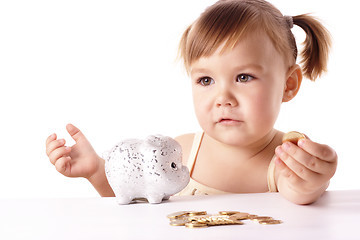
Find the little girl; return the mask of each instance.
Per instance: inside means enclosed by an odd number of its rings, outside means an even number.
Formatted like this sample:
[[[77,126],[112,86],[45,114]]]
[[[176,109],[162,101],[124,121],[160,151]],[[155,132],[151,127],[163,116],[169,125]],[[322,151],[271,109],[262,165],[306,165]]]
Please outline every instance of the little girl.
[[[191,178],[189,185],[178,195],[237,193],[253,193],[279,191],[284,197],[297,204],[308,204],[316,201],[327,188],[330,180],[336,171],[337,157],[335,151],[328,146],[314,142],[309,139],[302,139],[296,144],[289,142],[282,143],[283,133],[273,128],[282,104],[294,98],[299,90],[303,75],[313,81],[326,70],[330,39],[327,30],[316,20],[309,15],[283,16],[280,11],[264,0],[221,0],[205,10],[195,22],[184,32],[179,49],[187,71],[191,78],[195,112],[203,132],[183,135],[176,138],[183,148],[183,163],[189,167]],[[57,139],[56,134],[52,134],[46,141],[47,154],[58,171],[67,177],[86,177],[102,196],[115,196],[106,179],[104,168],[104,160],[99,157],[81,131],[69,123],[66,128],[76,143],[73,147],[66,147],[64,139]],[[302,69],[296,62],[298,53],[296,43],[291,30],[294,24],[300,26],[306,33],[305,46],[301,56]]]

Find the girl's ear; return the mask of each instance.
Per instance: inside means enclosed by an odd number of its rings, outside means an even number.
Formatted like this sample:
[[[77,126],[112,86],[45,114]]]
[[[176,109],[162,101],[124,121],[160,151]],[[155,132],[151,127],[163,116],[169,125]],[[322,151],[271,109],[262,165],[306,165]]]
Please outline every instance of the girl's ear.
[[[295,64],[294,66],[290,68],[287,74],[288,77],[287,78],[286,83],[284,87],[283,102],[287,102],[294,98],[300,88],[303,76],[302,73],[301,69],[299,65]]]

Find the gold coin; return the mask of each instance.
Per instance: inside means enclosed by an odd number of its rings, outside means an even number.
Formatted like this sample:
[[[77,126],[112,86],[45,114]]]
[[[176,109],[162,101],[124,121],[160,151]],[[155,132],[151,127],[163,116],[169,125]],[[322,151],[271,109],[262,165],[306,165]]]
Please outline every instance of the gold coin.
[[[222,215],[233,215],[241,212],[237,211],[220,211],[219,214]]]
[[[209,226],[205,223],[198,223],[194,222],[191,222],[187,223],[184,225],[188,228],[205,228]]]
[[[186,215],[182,215],[184,216],[180,216],[175,218],[171,218],[168,220],[172,221],[185,220],[190,221],[188,216]]]
[[[240,221],[236,220],[226,219],[217,219],[219,220],[215,220],[211,222],[206,223],[210,226],[214,226],[227,225],[243,225],[244,223]]]
[[[191,216],[188,216],[188,219],[192,221],[202,221],[206,220],[211,216],[209,215],[195,215]]]
[[[233,220],[232,224],[238,225],[242,225],[245,224],[241,221],[237,220]]]
[[[170,219],[174,219],[187,215],[188,211],[178,211],[180,212],[175,212],[168,215],[166,216]]]
[[[226,223],[225,222],[215,221],[213,222],[207,223],[208,226],[215,226],[226,225]]]
[[[292,132],[289,132],[285,134],[284,135],[282,139],[282,141],[283,143],[287,141],[292,142],[292,143],[297,144],[298,140],[301,139],[305,139],[306,137],[305,135],[299,132],[294,131],[290,131]]]
[[[273,220],[273,218],[268,216],[258,216],[252,219],[251,220],[259,222],[262,221],[266,221]]]
[[[234,220],[230,218],[227,220],[226,219],[226,224],[231,225],[243,225],[244,223],[242,221],[238,220]]]
[[[267,220],[259,221],[260,224],[267,225],[281,224],[282,222],[281,220],[277,220],[271,219],[273,220]]]
[[[194,223],[206,223],[210,221],[209,219],[204,217],[200,218],[199,217],[195,218],[190,217],[190,218],[188,219]]]
[[[170,225],[173,226],[185,226],[185,224],[190,222],[189,220],[185,219],[180,219],[182,220],[178,219],[180,220],[174,220],[170,221]]]
[[[210,221],[206,224],[213,226],[222,225],[241,225],[244,223],[242,222],[235,218],[234,219],[232,214],[231,216],[225,215],[214,215],[210,217]]]
[[[189,216],[194,216],[205,215],[208,213],[205,211],[191,211],[187,212],[188,217]]]
[[[230,216],[231,219],[238,220],[242,220],[249,219],[249,216],[251,216],[247,213],[238,212],[238,213],[231,215]]]

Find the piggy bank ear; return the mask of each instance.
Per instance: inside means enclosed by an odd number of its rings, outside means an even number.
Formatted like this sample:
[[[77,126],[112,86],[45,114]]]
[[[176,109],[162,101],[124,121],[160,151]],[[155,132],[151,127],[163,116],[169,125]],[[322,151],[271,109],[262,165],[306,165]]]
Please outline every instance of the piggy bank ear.
[[[144,146],[147,147],[161,148],[165,146],[166,145],[167,137],[160,135],[151,135],[147,137],[146,137],[143,143]]]

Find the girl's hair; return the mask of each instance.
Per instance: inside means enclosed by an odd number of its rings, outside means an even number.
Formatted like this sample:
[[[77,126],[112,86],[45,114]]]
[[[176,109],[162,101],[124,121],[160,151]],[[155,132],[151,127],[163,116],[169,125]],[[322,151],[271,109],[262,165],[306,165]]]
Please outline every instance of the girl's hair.
[[[194,23],[187,28],[182,37],[179,48],[179,56],[183,59],[186,70],[189,72],[192,63],[202,57],[207,57],[214,53],[221,44],[224,44],[223,51],[233,48],[239,41],[242,37],[246,37],[246,34],[259,30],[265,32],[271,40],[274,46],[285,58],[290,67],[295,64],[298,53],[296,42],[291,30],[293,24],[297,25],[303,29],[306,34],[306,38],[304,42],[304,48],[300,55],[304,76],[314,81],[318,77],[326,70],[327,62],[331,41],[330,35],[324,26],[317,20],[313,17],[307,14],[290,17],[283,16],[281,12],[271,4],[263,0],[220,0],[213,5],[207,8]]]

